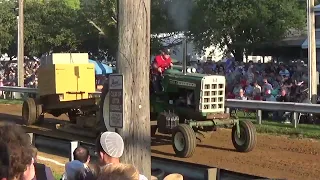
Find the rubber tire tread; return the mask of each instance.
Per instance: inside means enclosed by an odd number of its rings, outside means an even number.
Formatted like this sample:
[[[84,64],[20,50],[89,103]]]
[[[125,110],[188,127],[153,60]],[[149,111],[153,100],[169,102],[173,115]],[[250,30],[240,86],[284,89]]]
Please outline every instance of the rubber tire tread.
[[[191,157],[194,153],[196,148],[197,143],[196,140],[196,136],[194,131],[189,125],[185,124],[181,124],[174,128],[172,135],[172,145],[176,155],[179,157],[183,158],[187,158]],[[185,147],[183,151],[179,151],[175,148],[174,141],[174,137],[177,132],[181,132],[183,134],[185,141]]]
[[[257,134],[255,125],[250,121],[246,120],[248,126],[249,124],[251,127],[251,131],[252,135],[251,133],[252,140],[252,144],[251,149],[250,148],[248,152],[252,151],[255,147],[257,143]]]
[[[253,150],[256,145],[257,141],[257,138],[256,129],[252,122],[250,122],[252,121],[243,120],[239,121],[239,123],[240,128],[244,128],[245,132],[246,137],[247,135],[246,141],[243,146],[242,144],[241,146],[237,144],[234,137],[236,136],[236,126],[233,126],[232,131],[231,137],[233,145],[234,145],[235,149],[239,152],[249,152]]]
[[[22,115],[22,118],[25,125],[31,125],[36,123],[37,115],[37,109],[35,100],[32,98],[27,98],[23,103],[23,107],[24,107],[26,105],[28,108],[28,119],[25,119],[24,115]],[[24,110],[24,108],[23,108],[23,112]]]

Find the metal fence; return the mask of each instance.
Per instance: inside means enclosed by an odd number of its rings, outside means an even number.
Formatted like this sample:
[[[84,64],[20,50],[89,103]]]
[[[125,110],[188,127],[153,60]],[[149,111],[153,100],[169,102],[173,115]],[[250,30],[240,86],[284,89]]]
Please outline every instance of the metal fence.
[[[292,118],[294,127],[296,128],[298,123],[298,114],[301,113],[305,113],[320,114],[320,105],[316,104],[297,103],[289,102],[275,102],[261,101],[247,100],[243,100],[227,99],[225,104],[226,110],[226,112],[230,113],[230,109],[245,109],[256,110],[256,117],[260,125],[262,122],[262,110],[271,111],[277,111],[292,112],[293,114]],[[5,92],[14,92],[23,93],[27,95],[28,96],[35,95],[38,91],[34,88],[18,87],[6,86],[2,86],[1,88],[0,86],[0,91]],[[101,92],[95,92],[98,94]]]

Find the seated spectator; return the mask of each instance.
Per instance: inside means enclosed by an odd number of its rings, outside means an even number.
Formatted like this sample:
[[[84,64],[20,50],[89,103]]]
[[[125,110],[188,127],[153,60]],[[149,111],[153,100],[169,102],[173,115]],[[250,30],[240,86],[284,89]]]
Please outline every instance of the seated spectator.
[[[234,88],[232,93],[236,96],[240,95],[239,94],[240,89],[242,89],[241,85],[239,82]]]
[[[254,82],[253,87],[253,93],[252,91],[253,100],[262,100],[261,95],[261,88],[257,82]]]
[[[247,85],[248,82],[247,81],[243,76],[240,81],[241,88],[243,88],[244,89]]]
[[[274,90],[273,89],[272,85],[268,82],[267,78],[264,78],[263,81],[262,92],[264,92],[264,93],[268,91],[268,90],[272,91],[270,90]]]
[[[243,89],[240,89],[239,92],[239,94],[236,99],[243,100],[248,100],[247,97],[246,97]]]
[[[279,71],[279,75],[286,78],[290,77],[290,72],[285,68],[286,67],[282,65],[280,66],[281,70]]]
[[[290,112],[276,111],[274,114],[275,117],[274,120],[279,120],[277,119],[284,120],[283,123],[289,124],[292,122],[289,119],[291,114]],[[281,89],[281,93],[279,97],[277,99],[278,102],[290,102],[290,98],[287,93],[286,90],[287,89]]]
[[[122,156],[124,149],[124,143],[122,137],[118,134],[114,132],[104,132],[97,138],[96,143],[96,150],[99,160],[101,166],[104,167],[111,165],[116,165],[120,163],[120,157]],[[148,179],[145,176],[141,175],[139,179],[144,180]]]
[[[65,173],[63,179],[74,180],[76,179],[76,174],[82,170],[86,170],[84,169],[90,170],[88,166],[90,159],[89,151],[87,148],[79,146],[79,147],[76,148],[73,153],[74,159],[73,161],[69,162],[65,165]]]
[[[274,94],[273,96],[271,92],[273,92],[271,90],[267,90],[265,93],[265,101],[269,101],[274,102],[276,101],[276,98],[274,96]]]
[[[287,94],[286,90],[285,89],[281,89],[281,93],[279,97],[277,99],[278,102],[290,102],[290,99],[288,95]]]
[[[253,97],[253,92],[254,88],[252,83],[248,83],[245,89],[245,95],[248,97]]]
[[[227,99],[235,99],[236,96],[232,93],[230,92],[228,92],[227,97]]]
[[[0,143],[0,180],[8,180],[9,170],[10,159],[7,145],[5,143],[1,142]]]
[[[267,90],[265,93],[265,97],[264,95],[265,101],[275,102],[276,100],[276,98],[271,94],[271,90]],[[269,117],[269,115],[270,111],[265,110],[263,111],[262,112],[262,116],[264,119],[268,119]]]
[[[50,167],[48,167],[45,165],[37,162],[37,152],[38,152],[37,148],[33,147],[33,154],[35,171],[35,178],[34,176],[33,180],[55,180],[55,179],[52,172]]]
[[[99,180],[141,180],[141,178],[139,174],[139,172],[133,165],[125,164],[117,163],[119,164],[112,164],[108,166],[105,166],[101,171],[101,173],[98,179]]]
[[[29,139],[25,132],[22,129],[22,128],[14,124],[5,124],[0,127],[0,142],[4,143],[7,146],[9,154],[9,167],[8,180],[31,180],[35,177],[34,161],[32,155],[32,150]]]

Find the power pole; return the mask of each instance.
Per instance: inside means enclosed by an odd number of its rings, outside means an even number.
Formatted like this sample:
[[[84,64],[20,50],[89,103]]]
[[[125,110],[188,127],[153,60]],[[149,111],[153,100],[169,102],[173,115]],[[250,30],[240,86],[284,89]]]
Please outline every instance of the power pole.
[[[316,65],[317,67],[316,50],[316,46],[315,27],[315,21],[314,4],[314,0],[307,0],[307,11],[308,17],[307,15],[308,25],[308,62],[309,90],[309,99],[310,97],[312,103],[316,103],[317,101],[317,70]]]
[[[150,12],[151,0],[118,0],[118,39],[117,68],[118,73],[123,74],[124,82],[123,90],[124,92],[124,111],[123,128],[118,131],[124,139],[125,145],[125,150],[121,162],[135,165],[138,169],[140,173],[144,175],[149,179],[151,178],[151,152],[150,147],[151,143],[150,128],[150,110],[149,87],[150,52]]]
[[[18,86],[23,87],[24,87],[24,0],[19,0],[18,3],[19,3],[19,7],[18,12],[19,10],[18,21],[18,55],[17,59],[18,63]]]

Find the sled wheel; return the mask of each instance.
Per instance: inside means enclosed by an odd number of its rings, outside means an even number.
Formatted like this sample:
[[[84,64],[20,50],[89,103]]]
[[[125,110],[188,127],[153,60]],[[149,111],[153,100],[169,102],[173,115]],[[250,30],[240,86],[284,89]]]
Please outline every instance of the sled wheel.
[[[27,125],[31,125],[35,123],[36,123],[37,115],[37,110],[35,100],[32,98],[26,98],[28,99],[24,100],[22,110],[22,116],[23,124]]]
[[[36,122],[34,123],[40,124],[44,122],[44,116],[43,111],[42,104],[36,104]]]
[[[75,110],[69,110],[67,114],[70,122],[74,124],[76,124],[77,116],[77,114]]]
[[[178,157],[186,158],[190,157],[194,154],[196,146],[196,136],[194,131],[189,125],[185,124],[180,124],[173,129],[172,140],[172,145],[175,152]]]
[[[239,121],[240,135],[240,137],[238,137],[237,130],[237,125],[233,126],[232,131],[232,142],[235,148],[238,152],[248,152],[252,151],[255,146],[256,146],[257,140],[256,130],[252,122],[250,121]]]

